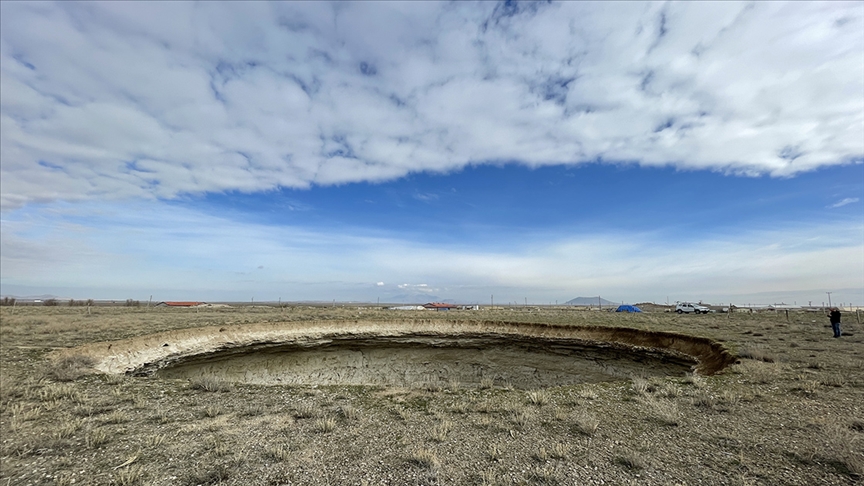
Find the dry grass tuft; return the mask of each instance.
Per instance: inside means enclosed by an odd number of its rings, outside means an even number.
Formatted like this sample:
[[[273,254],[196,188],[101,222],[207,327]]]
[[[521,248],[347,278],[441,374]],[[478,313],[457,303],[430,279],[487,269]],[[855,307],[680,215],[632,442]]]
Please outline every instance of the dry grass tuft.
[[[223,382],[211,377],[201,377],[190,380],[190,388],[207,392],[229,392],[232,390],[232,386],[228,383]]]
[[[308,418],[315,418],[319,416],[320,412],[319,408],[315,405],[311,403],[305,402],[297,404],[294,408],[294,417],[299,419]]]
[[[738,356],[741,358],[749,359],[771,363],[775,362],[776,356],[770,351],[760,347],[744,347],[739,351]]]
[[[648,399],[643,402],[649,410],[651,419],[663,425],[674,426],[678,426],[681,416],[681,414],[676,403],[665,399]]]
[[[135,465],[120,470],[116,472],[116,475],[113,480],[113,484],[120,486],[132,486],[141,484],[145,476],[143,468],[139,466]]]
[[[512,411],[512,422],[520,427],[525,427],[528,423],[530,419],[528,412],[521,408],[517,408]]]
[[[71,382],[91,372],[92,368],[95,364],[95,360],[87,356],[79,355],[71,355],[62,357],[49,363],[44,370],[44,376],[48,379],[60,382]]]
[[[631,470],[642,470],[647,466],[647,462],[643,459],[641,455],[634,451],[627,449],[616,454],[613,459],[614,463],[624,466]]]
[[[350,406],[346,405],[340,407],[338,411],[341,416],[347,420],[356,420],[359,416],[359,412],[357,408]]]
[[[418,448],[411,452],[408,457],[408,461],[421,467],[427,469],[436,469],[440,467],[440,461],[434,451],[426,448]]]
[[[90,429],[86,432],[85,437],[85,444],[87,448],[94,449],[109,442],[108,435],[104,430],[98,428],[96,429]]]
[[[265,456],[281,462],[286,462],[290,460],[292,456],[290,449],[286,447],[282,444],[277,444],[279,445],[272,446],[267,449],[265,453]]]
[[[437,442],[444,442],[447,438],[453,427],[453,423],[448,420],[443,420],[434,427],[430,433],[430,438]]]
[[[318,418],[320,419],[315,420],[314,425],[314,431],[321,433],[327,433],[331,432],[335,430],[336,424],[335,418],[331,417]]]
[[[574,416],[574,420],[573,429],[578,433],[591,437],[597,430],[600,423],[598,419],[593,415],[584,411],[578,411]]]
[[[532,391],[529,391],[527,395],[528,401],[532,404],[538,406],[546,405],[549,401],[548,393],[542,390],[536,390]]]

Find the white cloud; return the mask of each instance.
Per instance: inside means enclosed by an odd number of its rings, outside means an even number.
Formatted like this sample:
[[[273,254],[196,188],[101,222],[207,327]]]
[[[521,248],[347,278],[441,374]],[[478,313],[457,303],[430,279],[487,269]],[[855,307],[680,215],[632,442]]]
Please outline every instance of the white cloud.
[[[832,208],[837,208],[850,204],[855,203],[859,201],[859,198],[845,198],[827,207]]]
[[[723,237],[707,234],[703,240],[685,241],[677,237],[666,239],[661,234],[585,234],[530,241],[513,240],[509,250],[490,250],[484,247],[436,245],[390,236],[372,237],[344,231],[312,231],[294,227],[272,227],[207,215],[155,202],[127,207],[84,203],[72,206],[46,206],[41,209],[12,211],[3,219],[0,243],[0,285],[8,286],[137,289],[142,296],[166,289],[180,289],[188,295],[231,288],[235,299],[249,295],[282,300],[327,299],[375,301],[371,275],[383,277],[376,288],[386,281],[421,282],[397,284],[401,291],[463,301],[488,301],[490,292],[500,301],[599,294],[629,300],[699,299],[709,295],[728,301],[729,296],[772,291],[804,291],[810,289],[861,289],[861,276],[864,272],[864,225],[789,225]],[[265,269],[249,272],[265,261]]]
[[[276,188],[392,179],[414,171],[450,171],[472,163],[514,161],[532,165],[607,160],[756,174],[790,175],[864,157],[864,14],[857,3],[588,3],[530,4],[509,8],[493,3],[123,3],[55,4],[4,1],[0,6],[0,201],[5,210],[36,201],[135,198],[171,198],[180,194],[230,190],[251,192]]]

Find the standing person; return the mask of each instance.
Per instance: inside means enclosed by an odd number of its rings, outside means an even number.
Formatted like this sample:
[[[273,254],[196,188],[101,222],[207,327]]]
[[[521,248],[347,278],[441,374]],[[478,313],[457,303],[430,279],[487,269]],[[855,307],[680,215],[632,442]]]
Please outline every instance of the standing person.
[[[830,309],[829,319],[834,333],[834,338],[838,338],[841,337],[841,331],[840,327],[841,323],[841,314],[838,308],[834,307]]]

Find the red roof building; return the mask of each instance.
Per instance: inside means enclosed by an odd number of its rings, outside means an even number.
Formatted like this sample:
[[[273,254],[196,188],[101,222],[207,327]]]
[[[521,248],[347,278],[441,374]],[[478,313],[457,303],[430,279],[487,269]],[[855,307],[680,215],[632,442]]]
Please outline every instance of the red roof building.
[[[205,302],[196,302],[190,301],[186,302],[174,301],[164,301],[157,304],[157,306],[180,307],[194,307],[200,305],[205,304]]]

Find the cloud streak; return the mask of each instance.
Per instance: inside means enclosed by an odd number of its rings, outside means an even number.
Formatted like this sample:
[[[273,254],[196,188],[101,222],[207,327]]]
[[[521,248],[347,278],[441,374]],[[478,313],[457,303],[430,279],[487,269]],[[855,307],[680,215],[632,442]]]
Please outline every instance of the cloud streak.
[[[109,288],[122,293],[107,298],[125,298],[123,292],[145,295],[156,293],[188,296],[217,291],[226,299],[246,300],[252,293],[256,298],[366,300],[409,292],[468,302],[486,301],[493,292],[500,301],[530,299],[546,300],[551,296],[603,295],[626,300],[702,299],[709,295],[728,302],[730,294],[754,294],[769,289],[800,291],[817,288],[860,288],[864,265],[863,225],[787,225],[769,230],[753,230],[729,238],[714,237],[699,241],[680,241],[655,233],[619,234],[614,232],[561,236],[540,241],[513,240],[512,250],[488,249],[482,245],[433,245],[395,235],[370,236],[346,231],[310,230],[288,226],[276,227],[227,219],[156,202],[121,208],[95,203],[17,212],[3,222],[0,258],[3,288],[54,286],[74,288]]]
[[[275,4],[185,3],[58,3],[3,2],[0,6],[0,161],[0,202],[5,210],[53,200],[156,199],[224,191],[248,192],[393,179],[417,171],[448,172],[471,164],[516,162],[533,166],[603,161],[786,176],[864,158],[864,67],[859,53],[864,49],[864,15],[857,4],[832,3],[598,4],[577,2],[521,6],[486,3],[279,3]]]
[[[837,208],[842,207],[849,204],[856,203],[860,200],[856,197],[852,198],[847,197],[827,207],[832,208]]]

